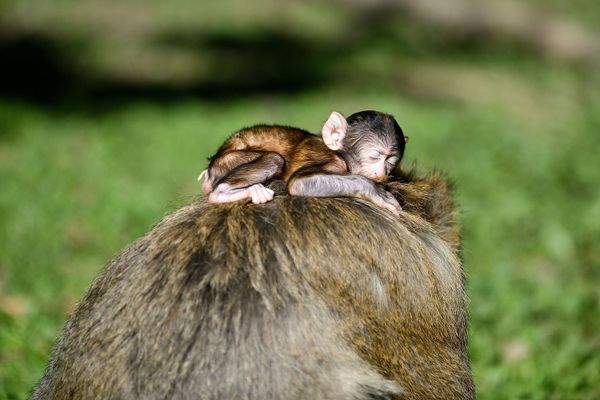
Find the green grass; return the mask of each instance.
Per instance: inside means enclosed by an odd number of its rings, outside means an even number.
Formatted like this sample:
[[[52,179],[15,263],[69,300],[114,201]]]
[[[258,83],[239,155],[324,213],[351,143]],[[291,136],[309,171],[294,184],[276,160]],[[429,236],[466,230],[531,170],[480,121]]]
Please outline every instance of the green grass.
[[[0,103],[0,121],[4,134],[0,146],[0,215],[3,221],[0,236],[0,287],[4,310],[0,314],[0,398],[23,398],[42,372],[53,343],[69,311],[110,256],[149,229],[159,218],[200,193],[194,178],[223,139],[238,127],[259,122],[279,122],[316,130],[333,106],[345,113],[370,107],[391,112],[396,115],[411,138],[405,163],[445,170],[456,182],[464,233],[464,253],[471,304],[471,356],[480,399],[527,398],[598,398],[600,377],[599,254],[596,241],[600,234],[600,188],[596,157],[599,146],[600,111],[589,105],[572,115],[553,115],[560,123],[533,123],[513,117],[505,110],[472,104],[420,103],[387,92],[357,93],[330,90],[289,97],[233,101],[219,104],[194,101],[164,105],[141,103],[102,113],[51,113],[31,106]]]

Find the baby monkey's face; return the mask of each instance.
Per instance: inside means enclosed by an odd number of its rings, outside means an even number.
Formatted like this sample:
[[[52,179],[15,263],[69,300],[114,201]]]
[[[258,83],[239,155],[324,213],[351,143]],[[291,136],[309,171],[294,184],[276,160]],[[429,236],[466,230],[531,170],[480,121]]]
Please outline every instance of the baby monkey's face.
[[[355,113],[346,119],[339,113],[333,112],[324,125],[322,131],[323,141],[330,149],[341,153],[351,174],[360,175],[378,182],[386,181],[403,154],[407,138],[404,135],[400,127],[391,115],[371,110]]]
[[[378,182],[386,181],[400,159],[400,153],[396,145],[379,142],[375,140],[370,140],[359,144],[355,147],[356,153],[357,164],[351,169],[350,173],[361,175]]]

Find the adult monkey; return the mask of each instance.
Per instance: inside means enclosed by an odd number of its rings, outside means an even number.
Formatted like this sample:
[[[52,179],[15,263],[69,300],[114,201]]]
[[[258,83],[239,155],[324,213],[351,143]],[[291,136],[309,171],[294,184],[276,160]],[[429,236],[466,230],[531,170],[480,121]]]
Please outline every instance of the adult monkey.
[[[349,199],[277,196],[274,201],[260,206],[236,203],[212,205],[201,199],[173,213],[115,258],[93,284],[65,326],[45,374],[33,393],[33,399],[199,399],[473,399],[474,391],[467,353],[466,311],[456,214],[449,188],[441,178],[406,175],[387,187],[402,203],[403,211],[398,218],[366,201]]]

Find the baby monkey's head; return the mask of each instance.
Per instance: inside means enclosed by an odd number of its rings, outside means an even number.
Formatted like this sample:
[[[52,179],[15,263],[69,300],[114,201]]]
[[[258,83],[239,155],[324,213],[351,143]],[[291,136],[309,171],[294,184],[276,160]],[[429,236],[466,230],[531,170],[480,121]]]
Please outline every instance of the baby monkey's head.
[[[350,173],[364,176],[377,181],[385,181],[403,156],[407,138],[392,115],[371,110],[356,112],[347,118],[336,112],[332,113],[323,128],[323,139],[330,148],[339,152],[345,158]],[[333,146],[328,143],[327,137],[334,138],[331,142]]]

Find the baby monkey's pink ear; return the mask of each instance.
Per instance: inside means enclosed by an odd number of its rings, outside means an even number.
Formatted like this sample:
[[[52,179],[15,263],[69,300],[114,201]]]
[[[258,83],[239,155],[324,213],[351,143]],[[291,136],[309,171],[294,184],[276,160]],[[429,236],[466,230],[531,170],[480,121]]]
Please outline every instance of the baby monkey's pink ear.
[[[334,151],[341,150],[343,146],[343,140],[346,134],[347,128],[347,123],[345,117],[341,114],[335,111],[331,113],[328,119],[325,123],[322,129],[322,136],[323,140],[327,147]]]

